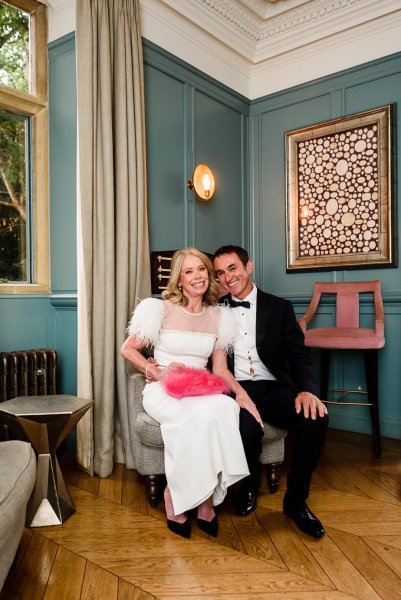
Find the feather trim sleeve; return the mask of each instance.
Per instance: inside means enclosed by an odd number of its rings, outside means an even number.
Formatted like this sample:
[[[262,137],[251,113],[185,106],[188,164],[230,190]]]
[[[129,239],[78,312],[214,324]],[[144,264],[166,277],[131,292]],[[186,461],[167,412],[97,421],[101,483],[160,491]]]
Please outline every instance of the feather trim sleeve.
[[[161,327],[165,309],[164,301],[156,298],[146,298],[139,303],[135,309],[128,326],[128,335],[135,335],[139,342],[143,342],[147,345],[156,345]]]
[[[224,349],[228,352],[232,351],[233,344],[238,332],[238,324],[230,307],[224,305],[220,305],[219,308],[220,315],[219,316],[218,335],[215,346],[216,349]]]

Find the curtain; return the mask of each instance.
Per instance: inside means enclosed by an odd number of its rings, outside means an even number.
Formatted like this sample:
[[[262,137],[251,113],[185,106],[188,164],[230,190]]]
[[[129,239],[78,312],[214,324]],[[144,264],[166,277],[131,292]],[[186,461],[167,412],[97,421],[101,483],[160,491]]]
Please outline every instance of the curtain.
[[[143,69],[142,45],[139,22],[139,0],[76,0],[77,107],[78,113],[78,222],[78,395],[93,400],[93,407],[78,424],[77,459],[85,470],[105,478],[112,473],[114,462],[122,462],[129,468],[136,467],[129,441],[127,407],[127,380],[124,360],[120,354],[120,348],[125,338],[127,323],[137,298],[150,296],[150,273],[147,213]]]

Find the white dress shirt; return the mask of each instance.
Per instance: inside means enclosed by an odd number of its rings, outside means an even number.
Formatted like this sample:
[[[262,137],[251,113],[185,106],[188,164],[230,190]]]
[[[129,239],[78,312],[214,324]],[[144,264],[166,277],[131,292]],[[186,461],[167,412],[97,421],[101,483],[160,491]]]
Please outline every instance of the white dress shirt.
[[[239,307],[231,308],[239,325],[238,334],[234,342],[234,373],[235,377],[238,381],[245,380],[277,380],[265,366],[259,357],[256,346],[256,316],[257,294],[257,287],[254,285],[252,290],[248,296],[241,300],[250,302],[250,308]],[[233,300],[240,301],[237,297],[231,296]]]

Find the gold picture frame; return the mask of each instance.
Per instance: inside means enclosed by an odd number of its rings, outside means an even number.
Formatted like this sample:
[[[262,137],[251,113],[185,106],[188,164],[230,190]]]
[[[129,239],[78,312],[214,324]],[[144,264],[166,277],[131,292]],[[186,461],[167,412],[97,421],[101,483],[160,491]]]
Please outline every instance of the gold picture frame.
[[[286,222],[287,272],[307,270],[323,270],[398,266],[395,227],[395,198],[394,103],[378,108],[285,133],[286,161]]]

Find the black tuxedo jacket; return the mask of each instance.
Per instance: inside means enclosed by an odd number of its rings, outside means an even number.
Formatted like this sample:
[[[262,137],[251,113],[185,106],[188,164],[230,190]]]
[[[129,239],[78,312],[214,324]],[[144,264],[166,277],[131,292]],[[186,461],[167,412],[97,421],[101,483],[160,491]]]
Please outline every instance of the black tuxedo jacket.
[[[295,386],[297,392],[306,391],[318,395],[317,385],[310,350],[304,343],[304,335],[298,324],[291,302],[282,298],[264,292],[257,288],[256,335],[256,346],[260,358],[267,368],[278,380]],[[228,355],[228,365],[231,371],[234,372],[235,349],[233,355]],[[228,301],[229,295],[220,298],[220,302]]]

